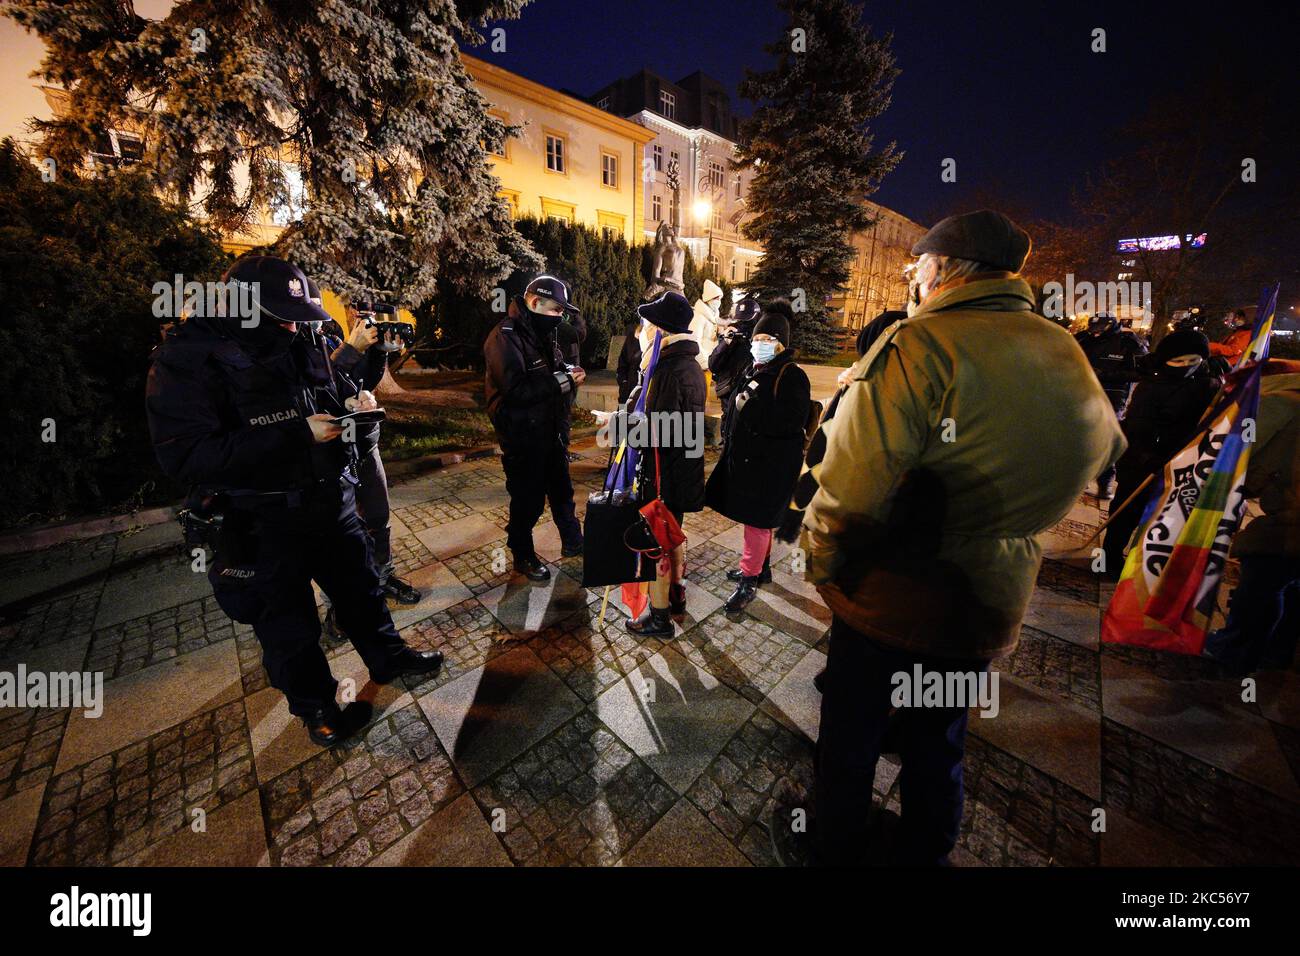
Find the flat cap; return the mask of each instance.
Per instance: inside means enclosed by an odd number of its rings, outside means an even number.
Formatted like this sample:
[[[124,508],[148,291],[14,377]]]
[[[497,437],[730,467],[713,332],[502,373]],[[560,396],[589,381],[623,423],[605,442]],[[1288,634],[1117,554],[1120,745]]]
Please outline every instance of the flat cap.
[[[976,261],[1000,270],[1018,273],[1023,266],[1031,248],[1031,240],[1027,233],[1006,216],[991,210],[979,211],[947,217],[930,229],[911,249],[911,255],[916,256],[927,253]]]

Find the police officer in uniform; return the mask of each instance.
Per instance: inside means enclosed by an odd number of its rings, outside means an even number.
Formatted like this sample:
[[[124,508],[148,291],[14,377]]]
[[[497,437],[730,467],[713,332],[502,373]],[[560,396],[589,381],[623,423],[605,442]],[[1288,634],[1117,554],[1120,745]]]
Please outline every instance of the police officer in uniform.
[[[501,449],[507,491],[510,497],[507,542],[512,553],[514,570],[534,581],[547,581],[551,574],[535,553],[531,532],[548,501],[562,540],[562,553],[567,557],[582,553],[582,530],[575,513],[567,452],[569,397],[586,379],[583,368],[565,363],[556,342],[556,330],[565,315],[581,314],[570,301],[567,285],[553,276],[541,275],[529,282],[523,295],[512,297],[506,316],[491,330],[483,346],[486,363],[485,385],[487,406]]]
[[[369,538],[355,508],[356,450],[343,440],[352,430],[330,420],[352,409],[374,408],[374,397],[367,392],[356,394],[335,378],[316,328],[329,315],[308,299],[308,280],[298,268],[280,258],[257,256],[237,261],[223,280],[254,294],[252,316],[231,315],[230,301],[247,301],[242,294],[229,299],[225,317],[193,317],[171,332],[155,356],[147,384],[146,405],[154,451],[165,473],[191,486],[189,528],[215,530],[213,560],[208,572],[218,603],[232,619],[253,626],[271,684],[286,695],[291,713],[301,718],[314,742],[327,747],[348,738],[369,722],[370,706],[357,702],[340,709],[335,702],[337,686],[319,642],[320,628],[311,582],[314,578],[333,602],[340,625],[359,652],[375,682],[386,685],[401,675],[437,671],[443,655],[409,649],[396,631],[371,561]]]
[[[1100,312],[1090,318],[1087,328],[1076,337],[1118,417],[1122,419],[1133,388],[1139,376],[1141,358],[1147,354],[1147,348],[1135,334],[1122,328],[1117,318],[1108,312]],[[1115,466],[1111,465],[1097,479],[1098,499],[1103,500],[1113,499],[1114,493]]]

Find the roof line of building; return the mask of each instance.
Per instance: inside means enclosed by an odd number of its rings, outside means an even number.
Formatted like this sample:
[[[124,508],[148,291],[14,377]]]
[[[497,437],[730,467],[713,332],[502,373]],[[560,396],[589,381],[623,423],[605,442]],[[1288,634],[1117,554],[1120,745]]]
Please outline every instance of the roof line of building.
[[[654,139],[654,135],[643,126],[600,109],[584,101],[470,55],[461,51],[460,57],[471,77],[477,80],[489,80],[497,86],[540,105],[555,108],[557,97],[569,112],[609,131],[630,138],[643,145]]]

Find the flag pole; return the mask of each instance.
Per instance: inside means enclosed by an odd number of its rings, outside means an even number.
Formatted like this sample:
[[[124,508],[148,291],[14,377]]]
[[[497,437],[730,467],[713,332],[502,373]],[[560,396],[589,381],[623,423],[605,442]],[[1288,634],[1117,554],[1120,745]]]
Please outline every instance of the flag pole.
[[[609,593],[611,585],[607,584],[604,589],[604,594],[601,607],[598,626],[599,628],[603,629],[605,622],[605,613],[607,608]]]
[[[1117,516],[1136,499],[1139,494],[1148,486],[1158,473],[1151,473],[1144,480],[1125,501],[1115,508],[1109,509],[1106,521],[1098,527],[1091,537],[1081,546],[1079,550],[1085,549],[1094,542]],[[1199,435],[1195,437],[1199,440]]]

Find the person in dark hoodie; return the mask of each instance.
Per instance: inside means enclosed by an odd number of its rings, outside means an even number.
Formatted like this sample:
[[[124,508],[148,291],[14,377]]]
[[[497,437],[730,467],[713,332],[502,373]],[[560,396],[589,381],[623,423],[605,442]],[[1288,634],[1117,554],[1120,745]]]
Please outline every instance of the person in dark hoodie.
[[[1197,330],[1175,330],[1164,337],[1153,352],[1146,372],[1135,387],[1121,426],[1129,446],[1115,465],[1118,487],[1115,506],[1123,505],[1150,475],[1157,473],[1195,434],[1201,417],[1218,391],[1220,380],[1210,372],[1210,345],[1206,336]],[[1125,549],[1146,505],[1142,495],[1114,515],[1107,527],[1103,545],[1105,564],[1102,574],[1109,580],[1118,580],[1123,567]]]
[[[336,701],[337,686],[320,643],[321,631],[311,584],[314,579],[337,607],[339,621],[378,684],[439,669],[443,656],[437,652],[417,652],[406,646],[395,628],[370,557],[370,545],[355,507],[356,451],[335,419],[346,411],[373,407],[373,396],[355,394],[334,377],[314,327],[330,317],[308,298],[308,280],[295,265],[273,256],[250,256],[236,262],[222,280],[233,288],[254,290],[255,313],[250,316],[235,315],[229,299],[221,317],[193,317],[171,332],[152,360],[146,392],[148,423],[155,454],[165,474],[189,486],[185,527],[215,549],[208,573],[218,605],[233,620],[253,626],[270,682],[286,696],[290,713],[302,719],[313,742],[330,747],[357,733],[369,720],[371,705],[357,700],[340,709]]]
[[[752,364],[752,355],[750,349],[750,338],[762,313],[758,299],[748,296],[734,306],[732,323],[721,331],[718,343],[709,356],[708,367],[713,379],[714,390],[722,406],[722,432],[724,441],[727,433],[731,394],[739,383],[747,376]]]
[[[772,532],[786,510],[803,458],[803,441],[811,403],[810,382],[803,370],[794,362],[795,354],[789,345],[793,313],[788,302],[779,301],[765,305],[751,339],[752,368],[730,394],[731,413],[726,419],[729,431],[723,435],[723,452],[706,486],[706,502],[713,510],[744,525],[744,545],[739,567],[727,575],[739,585],[725,604],[728,614],[738,613],[752,601],[760,584],[771,580]]]
[[[651,420],[674,421],[676,426],[649,428],[651,447],[640,449],[637,462],[638,484],[643,500],[649,501],[657,494],[680,523],[685,513],[700,511],[704,506],[703,418],[706,389],[703,371],[698,363],[699,346],[689,328],[695,311],[682,294],[670,291],[637,309],[644,322],[641,332],[643,357],[640,388],[648,389],[645,411]],[[684,565],[686,542],[659,560],[657,577],[650,587],[650,605],[640,619],[626,623],[628,631],[642,636],[671,637],[674,633],[672,615],[685,613]],[[698,435],[698,448],[672,437]],[[658,357],[647,381],[647,374],[658,342]],[[635,390],[629,398],[630,410],[640,393]]]

